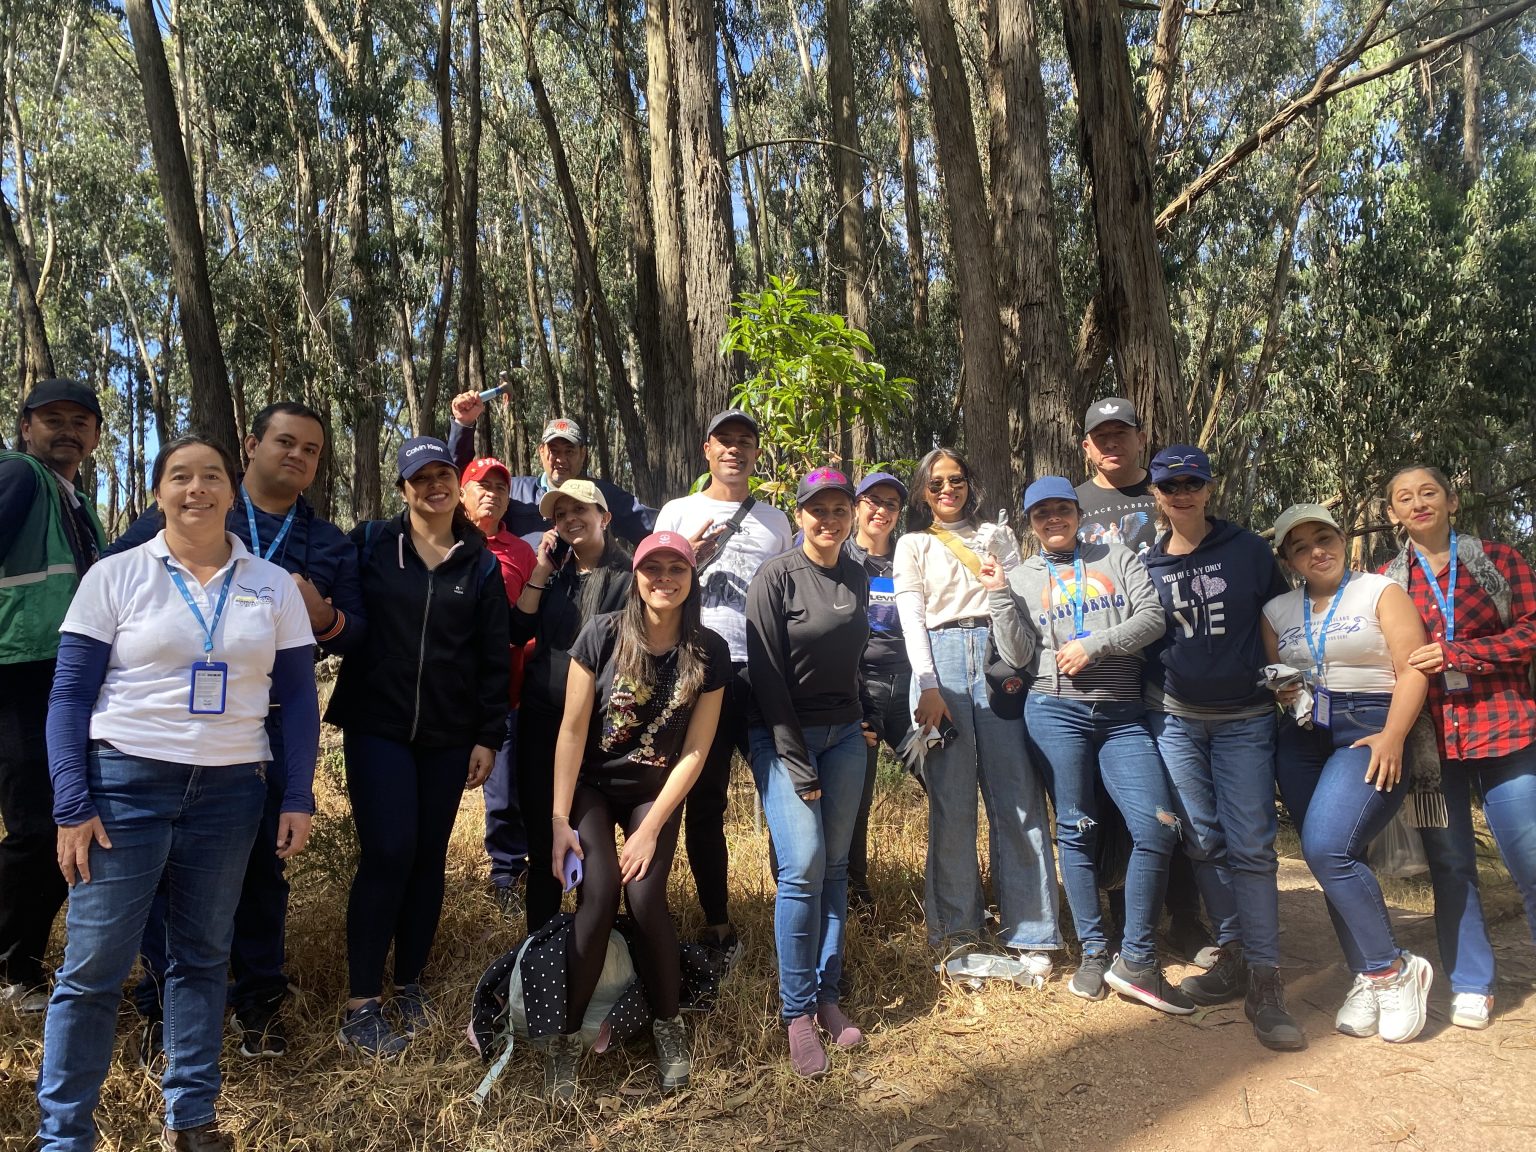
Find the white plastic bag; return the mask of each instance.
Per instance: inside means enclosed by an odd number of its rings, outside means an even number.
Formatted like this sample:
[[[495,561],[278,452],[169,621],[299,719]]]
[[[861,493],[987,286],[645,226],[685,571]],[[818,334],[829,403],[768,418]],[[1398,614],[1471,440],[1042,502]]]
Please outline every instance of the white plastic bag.
[[[1402,879],[1427,873],[1429,867],[1419,830],[1408,823],[1406,809],[1400,809],[1390,823],[1372,842],[1368,851],[1368,862],[1376,875]]]

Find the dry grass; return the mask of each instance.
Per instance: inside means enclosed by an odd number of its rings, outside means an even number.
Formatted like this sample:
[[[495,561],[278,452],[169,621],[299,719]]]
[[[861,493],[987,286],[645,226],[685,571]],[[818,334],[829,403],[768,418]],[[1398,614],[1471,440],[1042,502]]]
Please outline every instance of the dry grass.
[[[997,1062],[1047,1069],[1085,1042],[1081,1006],[1057,982],[1043,993],[993,987],[977,995],[944,986],[935,978],[920,919],[926,810],[916,786],[885,766],[871,824],[871,881],[880,911],[877,920],[853,922],[847,950],[855,987],[847,1006],[872,1034],[866,1050],[833,1056],[833,1075],[812,1085],[790,1074],[778,1022],[766,837],[755,827],[753,799],[739,765],[730,818],[733,915],[748,948],[711,1014],[690,1019],[695,1059],[691,1090],[666,1099],[657,1092],[648,1040],[583,1063],[583,1106],[551,1113],[540,1100],[542,1065],[532,1049],[518,1052],[482,1110],[470,1099],[484,1068],[463,1037],[472,989],[483,968],[521,934],[501,921],[487,888],[479,794],[466,796],[450,852],[446,906],[428,979],[444,1021],[398,1060],[374,1063],[341,1051],[334,1038],[346,986],[344,918],[354,850],[337,752],[326,756],[316,784],[322,812],[311,849],[294,865],[289,974],[303,990],[286,1009],[292,1048],[286,1060],[264,1064],[242,1060],[228,1044],[220,1120],[243,1149],[372,1152],[418,1149],[465,1150],[722,1148],[916,1148],[937,1114],[977,1123],[994,1106],[1021,1147],[1055,1147],[1051,1117],[1029,1091],[1014,1115],[1000,1102],[1017,1094],[997,1088]],[[102,1098],[103,1149],[126,1151],[153,1146],[160,1109],[158,1086],[136,1066],[132,1009],[119,1019],[119,1049]],[[10,1018],[0,1065],[0,1149],[22,1148],[37,1118],[32,1096],[41,1048],[38,1025]],[[701,925],[685,861],[673,870],[672,904],[685,938]],[[1427,900],[1422,882],[1409,882],[1392,896],[1410,906]]]

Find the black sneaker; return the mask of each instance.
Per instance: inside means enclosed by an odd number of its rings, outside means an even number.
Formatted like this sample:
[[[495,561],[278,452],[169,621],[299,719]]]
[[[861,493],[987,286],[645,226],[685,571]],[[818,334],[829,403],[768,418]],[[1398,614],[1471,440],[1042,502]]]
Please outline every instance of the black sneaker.
[[[1209,970],[1182,980],[1178,988],[1197,1005],[1207,1006],[1222,1004],[1236,999],[1243,995],[1248,981],[1242,944],[1234,943],[1219,947],[1216,951],[1216,962]]]
[[[736,964],[743,950],[741,942],[734,928],[728,928],[726,933],[722,938],[713,928],[706,928],[700,935],[697,942],[708,951],[711,965],[719,974],[720,978],[724,979]]]
[[[234,1010],[233,1018],[235,1026],[241,1034],[240,1052],[242,1056],[252,1059],[273,1059],[285,1056],[287,1049],[287,1039],[283,1023],[280,1017],[280,1004],[248,1006]]]
[[[1268,966],[1252,966],[1249,970],[1244,1008],[1245,1014],[1253,1026],[1256,1037],[1264,1047],[1282,1051],[1299,1050],[1305,1047],[1305,1036],[1285,1007],[1283,987],[1276,968]]]
[[[138,1062],[143,1069],[152,1075],[158,1075],[163,1072],[166,1059],[164,1043],[164,1032],[163,1017],[158,1014],[142,1018],[139,1031]]]
[[[1167,936],[1174,952],[1189,963],[1208,970],[1218,962],[1216,942],[1200,917],[1192,913],[1180,913],[1171,918]]]
[[[525,914],[525,900],[524,896],[525,878],[520,875],[504,885],[498,884],[493,886],[494,898],[500,913],[504,920],[510,923],[521,921]]]
[[[1105,984],[1106,972],[1110,964],[1110,955],[1106,952],[1084,953],[1078,967],[1068,984],[1068,990],[1074,995],[1087,1000],[1096,1001],[1104,999],[1107,995]]]
[[[1139,966],[1128,961],[1122,956],[1117,956],[1105,975],[1105,982],[1122,995],[1140,1002],[1165,1013],[1176,1015],[1188,1015],[1197,1011],[1194,1002],[1179,989],[1170,985],[1156,962]]]

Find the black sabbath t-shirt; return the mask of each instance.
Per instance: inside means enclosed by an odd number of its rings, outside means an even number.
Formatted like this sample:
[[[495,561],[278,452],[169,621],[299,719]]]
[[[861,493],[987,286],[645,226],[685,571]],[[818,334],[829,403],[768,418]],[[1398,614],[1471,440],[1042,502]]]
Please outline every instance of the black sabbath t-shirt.
[[[618,679],[615,666],[619,612],[598,615],[584,627],[569,651],[571,659],[594,674],[596,694],[581,771],[581,780],[616,798],[638,803],[655,797],[682,751],[694,702],[681,706],[674,699],[677,676],[676,648],[652,659],[654,677],[639,685]],[[724,686],[731,673],[730,653],[722,637],[702,626],[699,633],[707,667],[701,694]]]
[[[1144,555],[1154,543],[1157,535],[1155,523],[1156,507],[1148,476],[1144,475],[1142,480],[1131,486],[1105,488],[1090,480],[1076,487],[1076,493],[1083,512],[1078,536],[1086,543],[1121,543],[1138,555]]]

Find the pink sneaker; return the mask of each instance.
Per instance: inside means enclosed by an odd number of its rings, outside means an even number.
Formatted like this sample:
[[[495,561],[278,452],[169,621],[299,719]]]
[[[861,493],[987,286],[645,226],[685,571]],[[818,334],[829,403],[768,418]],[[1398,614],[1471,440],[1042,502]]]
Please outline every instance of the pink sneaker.
[[[815,1016],[807,1014],[793,1019],[788,1024],[788,1039],[792,1068],[800,1077],[813,1079],[825,1075],[829,1069],[829,1061],[816,1029]]]
[[[830,1036],[834,1045],[847,1050],[858,1046],[865,1040],[862,1032],[842,1011],[837,1003],[825,1002],[819,1004],[816,1013],[816,1020]]]

